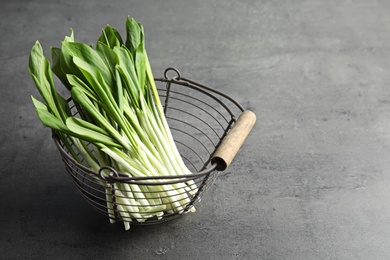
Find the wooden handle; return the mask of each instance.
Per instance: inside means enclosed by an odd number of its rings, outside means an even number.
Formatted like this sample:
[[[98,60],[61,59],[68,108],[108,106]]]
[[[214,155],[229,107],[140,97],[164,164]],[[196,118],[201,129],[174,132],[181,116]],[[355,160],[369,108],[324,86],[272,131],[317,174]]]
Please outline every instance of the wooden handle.
[[[218,165],[216,169],[222,171],[226,169],[230,164],[234,158],[241,146],[253,127],[256,121],[256,116],[252,111],[246,110],[241,114],[232,128],[222,142],[214,154],[211,160],[212,163],[217,163]]]

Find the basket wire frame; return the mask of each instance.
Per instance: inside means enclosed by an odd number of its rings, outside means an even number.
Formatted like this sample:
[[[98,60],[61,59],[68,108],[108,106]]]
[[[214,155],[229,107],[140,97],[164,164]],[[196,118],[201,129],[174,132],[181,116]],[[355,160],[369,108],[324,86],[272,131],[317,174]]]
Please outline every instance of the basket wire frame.
[[[110,167],[104,165],[98,173],[91,170],[80,154],[77,154],[80,162],[76,161],[70,154],[55,132],[53,132],[53,139],[59,150],[66,169],[77,188],[89,204],[99,212],[107,216],[112,221],[124,221],[131,222],[131,225],[142,225],[159,223],[173,219],[191,210],[209,188],[217,177],[219,172],[217,163],[210,163],[213,154],[236,121],[237,117],[244,111],[243,107],[229,96],[217,90],[182,77],[177,69],[169,68],[164,71],[164,77],[155,79],[166,118],[179,152],[191,174],[155,177],[130,177],[126,174],[121,173]],[[125,190],[119,190],[117,183],[127,183],[131,187],[140,187],[149,192],[149,199],[156,197],[158,192],[154,187],[164,185],[169,188],[173,184],[187,183],[192,180],[197,189],[182,191],[188,193],[190,200],[181,211],[176,210],[164,212],[162,216],[136,220],[123,214],[123,207],[131,207],[136,205],[124,205],[121,197],[117,195],[117,191],[121,191],[121,194],[127,194]],[[71,99],[69,105],[72,112],[76,115],[75,105]],[[112,210],[110,211],[108,200],[112,203]],[[139,190],[133,190],[133,194],[138,195]],[[110,175],[103,175],[103,171],[108,171]],[[90,150],[93,155],[93,149],[89,143]],[[163,198],[161,204],[165,206]],[[173,78],[168,76],[174,74]]]

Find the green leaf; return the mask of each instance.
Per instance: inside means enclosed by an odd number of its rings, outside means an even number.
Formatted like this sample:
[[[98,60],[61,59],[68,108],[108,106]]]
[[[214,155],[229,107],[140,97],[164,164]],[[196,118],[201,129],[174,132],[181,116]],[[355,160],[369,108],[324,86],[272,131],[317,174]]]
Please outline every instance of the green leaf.
[[[127,48],[129,49],[133,56],[135,56],[136,51],[138,47],[141,42],[141,29],[139,23],[137,23],[132,17],[130,20],[129,16],[126,21],[126,34],[127,38],[125,43]]]
[[[63,75],[71,74],[76,75],[76,76],[84,81],[85,79],[83,75],[73,63],[73,57],[67,50],[62,47],[61,49],[60,63],[59,66],[62,72],[58,72],[58,74]],[[62,46],[65,44],[63,42]]]
[[[37,112],[38,116],[43,124],[48,127],[55,130],[56,129],[59,137],[62,141],[64,145],[70,153],[74,159],[75,158],[79,163],[80,161],[75,151],[74,152],[74,147],[70,144],[68,139],[65,135],[65,133],[69,133],[62,123],[56,120],[56,118],[53,119],[52,117],[44,112],[42,111],[47,111],[48,114],[49,112],[47,106],[42,102],[36,99],[32,96],[31,95],[32,100]],[[55,126],[51,125],[55,123]]]
[[[38,89],[38,90],[45,101],[46,103],[50,103],[51,98],[50,91],[50,82],[44,77],[46,68],[48,67],[47,63],[48,63],[43,55],[43,52],[42,47],[38,41],[36,41],[36,42],[33,46],[30,52],[29,61],[29,71]]]
[[[62,122],[62,120],[56,117],[52,114],[46,109],[42,109],[38,108],[40,109],[36,109],[37,114],[41,121],[45,126],[57,131],[67,134],[71,134],[71,132],[67,126]]]
[[[73,28],[70,28],[71,34],[70,36],[65,36],[64,41],[65,42],[74,42],[74,32]]]
[[[35,97],[31,96],[32,101],[36,109],[41,109],[49,111],[48,110],[48,109],[46,105],[42,102],[36,99]]]
[[[88,97],[97,102],[98,102],[98,98],[96,94],[92,88],[88,85],[83,82],[85,81],[83,81],[76,76],[71,74],[67,74],[67,79],[69,83],[72,87],[77,87],[85,93]]]
[[[29,60],[29,70],[32,78],[39,92],[46,103],[49,109],[56,117],[60,118],[65,115],[63,108],[63,103],[61,98],[57,92],[55,88],[53,80],[49,62],[43,54],[43,50],[39,42],[37,41],[32,48],[30,53]]]
[[[68,124],[70,121],[72,124],[76,124],[80,126],[81,127],[86,128],[90,130],[101,134],[106,136],[110,136],[109,135],[105,130],[98,126],[80,118],[75,117],[71,117],[66,120],[66,124]]]
[[[140,44],[136,51],[135,62],[135,66],[137,74],[139,84],[143,93],[148,92],[145,88],[146,80],[146,72],[145,67],[146,69],[145,53],[144,55],[145,51],[143,44]]]
[[[71,117],[71,112],[69,107],[68,105],[68,101],[64,98],[56,91],[54,93],[54,97],[56,104],[58,110],[63,121],[65,121],[70,115]]]
[[[116,29],[108,25],[102,30],[102,33],[98,40],[98,43],[101,42],[105,44],[110,48],[112,49],[113,48],[116,46],[120,47],[123,43],[123,41],[120,34],[119,33]]]
[[[66,120],[66,124],[69,129],[77,136],[80,138],[95,144],[103,144],[110,147],[123,147],[118,143],[112,138],[108,136],[107,132],[100,128],[84,120],[78,118],[72,117],[71,117]]]
[[[70,87],[68,80],[67,82],[66,74],[63,71],[61,67],[61,61],[60,63],[62,52],[63,51],[59,48],[55,47],[51,47],[52,65],[52,71],[58,78],[67,89],[70,90],[71,85]]]
[[[110,72],[112,77],[115,78],[116,78],[115,67],[118,62],[118,58],[114,51],[108,46],[104,43],[99,41],[97,44],[96,50],[99,55],[106,65]]]
[[[124,46],[120,47],[121,48],[115,47],[114,50],[118,57],[118,64],[117,68],[119,71],[125,87],[131,99],[135,106],[139,107],[140,87],[137,74],[134,65],[133,57],[130,51]]]
[[[119,133],[109,122],[104,116],[102,116],[100,112],[88,98],[86,94],[81,91],[78,87],[73,87],[71,91],[72,97],[75,101],[82,105],[82,106],[95,120],[95,121],[99,123],[101,127],[103,127],[111,137],[117,140],[125,149],[129,150],[131,149],[130,144],[130,143],[123,138]]]
[[[116,87],[115,98],[119,109],[121,114],[123,115],[124,111],[124,95],[123,91],[122,82],[117,66],[115,70],[116,76]]]
[[[122,83],[126,91],[131,102],[131,106],[137,108],[141,107],[140,106],[140,102],[139,99],[140,95],[139,93],[139,89],[137,89],[133,83],[132,79],[130,77],[123,68],[122,66],[117,65],[117,70],[122,80]]]
[[[120,116],[116,114],[119,110],[116,104],[110,88],[104,80],[102,75],[99,70],[92,65],[81,59],[77,57],[74,57],[73,62],[79,69],[87,80],[89,84],[98,96],[104,105],[105,104],[111,110],[107,111],[113,116]]]
[[[99,71],[102,75],[105,81],[109,86],[113,86],[114,82],[113,76],[103,60],[102,60],[100,56],[96,51],[86,44],[74,42],[62,42],[62,48],[63,58],[61,61],[61,66],[66,74],[73,74],[80,78],[80,79],[84,80],[84,76],[78,68],[74,63],[74,57],[84,61],[84,63],[90,65],[88,66]]]

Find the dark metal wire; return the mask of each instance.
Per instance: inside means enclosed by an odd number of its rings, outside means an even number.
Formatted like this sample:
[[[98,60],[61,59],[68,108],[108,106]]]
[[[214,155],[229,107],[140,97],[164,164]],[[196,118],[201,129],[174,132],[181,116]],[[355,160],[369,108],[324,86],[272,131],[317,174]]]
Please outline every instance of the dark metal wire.
[[[179,98],[173,98],[175,99],[182,102],[187,104],[191,106],[193,106],[197,109],[201,110],[206,113],[211,117],[213,117],[216,121],[217,119],[206,109],[212,110],[216,112],[222,117],[224,118],[227,123],[228,121],[228,119],[218,110],[214,107],[200,99],[197,98],[183,93],[172,91],[169,92],[186,97],[196,101],[200,103],[206,107],[204,108],[200,106],[183,99]],[[165,96],[161,95],[159,96],[163,97]],[[221,123],[220,125],[222,127],[223,127]]]
[[[187,174],[171,176],[147,177],[130,177],[126,174],[117,171],[112,167],[104,166],[97,172],[90,169],[78,151],[76,153],[78,160],[75,159],[57,134],[53,131],[53,139],[62,157],[66,169],[69,173],[75,185],[87,202],[97,210],[115,221],[129,221],[133,224],[142,225],[159,223],[173,219],[189,211],[195,204],[199,202],[202,196],[210,187],[218,175],[218,163],[210,163],[213,154],[236,121],[236,117],[245,110],[241,105],[229,96],[212,88],[187,79],[182,77],[179,71],[174,68],[168,68],[164,73],[164,78],[156,78],[156,83],[165,83],[165,89],[159,88],[159,96],[163,99],[164,109],[170,128],[183,159],[193,170],[191,174]],[[182,212],[167,212],[161,217],[148,218],[145,222],[139,222],[133,219],[128,219],[120,213],[117,191],[127,194],[117,184],[139,185],[149,190],[149,199],[161,199],[163,204],[164,197],[158,196],[153,187],[157,186],[178,184],[192,182],[198,187],[194,195],[190,195],[191,199]],[[77,113],[76,104],[69,99],[69,105],[72,112]],[[112,197],[113,212],[109,212],[107,196]],[[93,149],[90,144],[86,144],[93,154]],[[69,138],[72,149],[76,148]],[[190,189],[177,192],[188,193]],[[175,75],[169,79],[168,74]],[[129,204],[121,206],[137,206]],[[137,190],[132,192],[137,196]]]

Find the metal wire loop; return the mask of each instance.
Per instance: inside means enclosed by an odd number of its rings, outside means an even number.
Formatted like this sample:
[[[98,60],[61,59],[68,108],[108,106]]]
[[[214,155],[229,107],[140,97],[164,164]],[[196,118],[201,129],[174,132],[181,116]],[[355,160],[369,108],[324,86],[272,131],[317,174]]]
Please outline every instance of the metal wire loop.
[[[99,177],[103,180],[105,181],[109,181],[113,177],[119,177],[119,175],[117,171],[113,168],[109,166],[103,166],[99,169],[98,173]],[[102,173],[106,170],[109,170],[109,175],[107,177]]]
[[[177,80],[181,80],[181,75],[179,71],[175,68],[167,68],[164,72],[164,78],[168,80],[172,80],[173,79]],[[173,71],[178,75],[175,77],[169,78],[168,76],[168,72],[171,72],[169,71]]]

